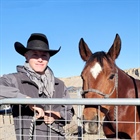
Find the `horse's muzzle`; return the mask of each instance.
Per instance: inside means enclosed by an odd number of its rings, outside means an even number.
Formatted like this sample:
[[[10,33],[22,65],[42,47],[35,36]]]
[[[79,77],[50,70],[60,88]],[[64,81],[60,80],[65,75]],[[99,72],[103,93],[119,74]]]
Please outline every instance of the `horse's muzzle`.
[[[85,120],[83,119],[83,126],[84,126],[84,129],[86,133],[88,133],[88,134],[97,134],[99,129],[99,124],[98,124],[98,116],[97,115],[92,120]],[[83,117],[83,118],[85,118]]]

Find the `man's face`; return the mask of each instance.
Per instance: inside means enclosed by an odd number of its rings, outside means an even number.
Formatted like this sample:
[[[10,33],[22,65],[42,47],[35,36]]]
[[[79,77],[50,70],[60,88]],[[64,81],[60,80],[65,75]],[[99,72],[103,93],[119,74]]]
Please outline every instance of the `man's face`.
[[[34,71],[40,74],[44,74],[44,71],[48,64],[50,58],[50,54],[48,52],[40,51],[32,50],[30,50],[25,54],[26,60]]]

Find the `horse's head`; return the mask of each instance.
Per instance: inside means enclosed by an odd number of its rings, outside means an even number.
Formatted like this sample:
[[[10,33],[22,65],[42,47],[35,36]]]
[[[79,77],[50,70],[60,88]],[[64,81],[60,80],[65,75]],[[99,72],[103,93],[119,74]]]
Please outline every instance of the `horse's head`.
[[[82,38],[81,39],[79,43],[79,50],[81,58],[86,62],[85,66],[81,74],[81,78],[83,79],[83,84],[82,88],[83,90],[82,97],[85,98],[116,98],[117,89],[116,87],[118,82],[117,81],[117,68],[115,64],[115,60],[118,56],[120,52],[121,48],[121,42],[120,38],[118,34],[116,34],[116,36],[112,45],[108,52],[106,53],[102,51],[100,52],[92,53],[88,46]],[[105,115],[105,114],[109,108],[109,106],[94,106],[85,105],[85,107],[83,113],[85,124],[85,130],[89,133],[97,133],[99,128],[99,124],[97,122],[98,120],[102,121]]]

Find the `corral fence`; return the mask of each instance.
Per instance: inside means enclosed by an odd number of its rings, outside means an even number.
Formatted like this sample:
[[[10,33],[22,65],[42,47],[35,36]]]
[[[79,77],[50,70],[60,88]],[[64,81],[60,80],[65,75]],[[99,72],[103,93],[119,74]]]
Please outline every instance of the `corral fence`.
[[[0,110],[0,140],[16,140],[16,135],[14,129],[14,123],[12,115],[10,110],[11,110],[9,106],[8,105],[12,104],[12,105],[16,104],[20,105],[35,104],[45,104],[52,105],[56,104],[57,105],[61,104],[66,105],[72,105],[74,106],[75,114],[71,123],[65,126],[65,132],[71,134],[66,137],[67,140],[97,140],[105,138],[104,134],[103,134],[102,130],[97,135],[87,134],[83,132],[83,128],[82,112],[84,105],[117,105],[115,106],[122,105],[129,105],[140,106],[140,99],[122,99],[98,99],[81,99],[80,96],[79,98],[61,99],[40,99],[36,98],[28,99],[12,99],[14,98],[8,99],[1,99],[0,102],[0,106],[6,105],[6,108]],[[78,92],[78,97],[79,95],[79,93]]]

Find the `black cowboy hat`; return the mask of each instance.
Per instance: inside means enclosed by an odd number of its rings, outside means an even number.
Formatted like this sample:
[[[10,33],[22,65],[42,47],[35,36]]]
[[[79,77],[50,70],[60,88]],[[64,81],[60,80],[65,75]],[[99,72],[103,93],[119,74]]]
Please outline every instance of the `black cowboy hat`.
[[[49,49],[49,43],[47,38],[44,34],[38,33],[32,33],[27,42],[27,47],[23,47],[25,46],[23,45],[19,42],[15,42],[14,47],[15,45],[15,50],[20,54],[24,56],[25,53],[30,50],[36,50],[49,52],[50,56],[52,56],[56,54],[58,51],[59,53],[59,51],[61,47],[57,50],[53,50]]]

